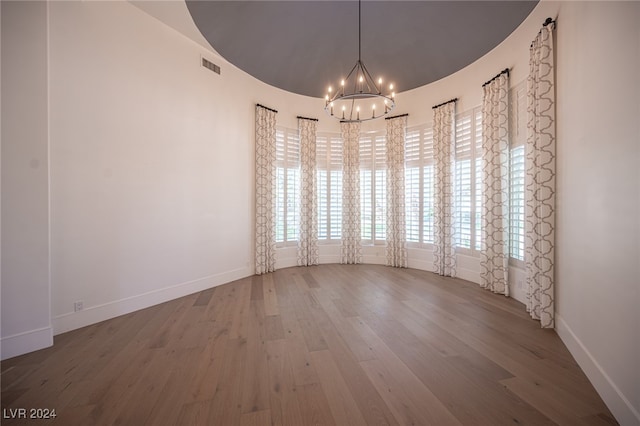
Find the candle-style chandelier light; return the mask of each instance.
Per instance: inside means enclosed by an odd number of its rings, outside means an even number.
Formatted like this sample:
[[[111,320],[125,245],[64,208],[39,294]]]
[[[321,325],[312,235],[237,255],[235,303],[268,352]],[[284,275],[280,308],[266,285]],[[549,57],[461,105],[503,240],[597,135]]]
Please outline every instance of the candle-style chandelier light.
[[[384,87],[382,77],[374,80],[361,59],[361,0],[358,0],[358,60],[347,76],[339,82],[341,83],[334,89],[331,85],[325,97],[325,111],[331,116],[345,122],[357,122],[366,121],[383,117],[390,113],[395,108],[395,94],[393,82]]]

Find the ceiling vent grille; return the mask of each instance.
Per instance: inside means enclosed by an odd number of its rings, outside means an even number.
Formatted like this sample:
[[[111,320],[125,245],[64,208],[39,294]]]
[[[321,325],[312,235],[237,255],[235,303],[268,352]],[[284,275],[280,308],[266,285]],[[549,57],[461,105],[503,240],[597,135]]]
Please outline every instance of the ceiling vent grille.
[[[204,58],[202,58],[202,66],[218,74],[221,74],[221,70],[219,66]]]

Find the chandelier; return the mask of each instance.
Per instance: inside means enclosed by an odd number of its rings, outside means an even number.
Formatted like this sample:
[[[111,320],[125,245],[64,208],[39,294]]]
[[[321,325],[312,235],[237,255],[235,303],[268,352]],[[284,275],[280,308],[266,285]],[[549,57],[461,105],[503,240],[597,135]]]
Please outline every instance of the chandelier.
[[[383,80],[380,76],[376,82],[361,59],[361,0],[358,0],[358,59],[346,78],[342,79],[336,89],[330,86],[325,97],[325,112],[332,117],[336,118],[343,122],[358,122],[371,120],[386,116],[395,108],[395,95],[393,82],[388,85],[388,90],[383,95]]]

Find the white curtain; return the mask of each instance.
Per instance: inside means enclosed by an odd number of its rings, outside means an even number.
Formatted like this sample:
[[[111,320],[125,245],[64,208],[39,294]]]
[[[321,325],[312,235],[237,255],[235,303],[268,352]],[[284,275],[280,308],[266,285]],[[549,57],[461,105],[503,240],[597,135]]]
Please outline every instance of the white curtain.
[[[509,130],[508,109],[509,77],[508,73],[503,73],[487,84],[483,86],[482,125],[482,180],[483,184],[482,193],[483,200],[482,207],[482,241],[480,286],[499,294],[509,295],[508,277],[509,261]]]
[[[539,319],[543,328],[554,328],[554,259],[555,237],[555,150],[556,143],[555,126],[555,106],[553,34],[554,23],[550,23],[542,28],[530,47],[530,71],[527,82],[528,120],[528,129],[526,149],[525,206],[525,249],[527,308],[534,319]]]
[[[359,143],[360,127],[360,123],[341,123],[341,127],[343,142],[343,168],[342,181],[343,185],[342,204],[342,232],[341,263],[346,264],[356,264],[361,262],[361,239],[360,206]]]
[[[435,190],[434,197],[434,271],[441,276],[456,276],[456,262],[454,242],[454,198],[453,193],[455,158],[455,102],[452,101],[434,108],[434,125],[433,129]]]
[[[316,137],[317,121],[298,117],[298,125],[300,149],[300,174],[301,178],[300,193],[300,218],[298,246],[297,254],[299,266],[318,265],[318,231],[317,198],[316,153]]]
[[[276,150],[276,112],[256,104],[255,123],[255,185],[256,191],[255,200],[256,222],[255,229],[255,274],[263,274],[275,271],[275,172]]]
[[[386,248],[387,266],[407,268],[406,230],[405,223],[405,170],[404,157],[407,116],[386,119],[386,148],[387,172],[386,181],[387,187]]]

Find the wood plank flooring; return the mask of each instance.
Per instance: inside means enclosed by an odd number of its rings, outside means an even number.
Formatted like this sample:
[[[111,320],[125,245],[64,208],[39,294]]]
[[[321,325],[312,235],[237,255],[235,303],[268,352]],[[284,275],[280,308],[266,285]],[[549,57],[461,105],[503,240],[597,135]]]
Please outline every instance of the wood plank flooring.
[[[553,330],[542,330],[517,301],[490,293],[467,281],[436,276],[429,272],[372,265],[324,265],[305,268],[287,268],[268,275],[250,277],[55,337],[54,347],[1,362],[2,424],[127,425],[509,425],[515,424],[610,425],[616,421]],[[57,418],[50,420],[7,419],[18,408],[56,409]]]

